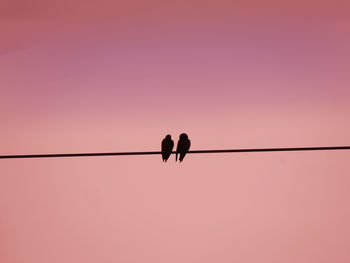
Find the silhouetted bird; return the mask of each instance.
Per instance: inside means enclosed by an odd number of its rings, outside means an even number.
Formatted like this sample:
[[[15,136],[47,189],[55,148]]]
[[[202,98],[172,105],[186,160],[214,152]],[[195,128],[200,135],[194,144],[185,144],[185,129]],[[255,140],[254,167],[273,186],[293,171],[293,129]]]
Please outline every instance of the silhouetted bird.
[[[177,162],[177,157],[179,153],[180,155],[179,159],[181,163],[188,151],[189,151],[191,144],[190,140],[188,138],[187,134],[183,133],[182,133],[179,138],[178,144],[177,145],[176,156],[176,160]]]
[[[163,140],[161,146],[162,156],[163,162],[166,162],[170,156],[172,152],[174,145],[174,143],[172,139],[171,140],[171,135],[167,135]]]

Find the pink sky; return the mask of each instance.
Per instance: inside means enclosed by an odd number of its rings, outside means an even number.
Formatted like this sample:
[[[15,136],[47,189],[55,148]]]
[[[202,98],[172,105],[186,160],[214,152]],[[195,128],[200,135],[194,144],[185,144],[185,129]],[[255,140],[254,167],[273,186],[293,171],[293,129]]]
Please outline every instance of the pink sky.
[[[171,133],[175,142],[181,132],[187,132],[192,142],[192,149],[213,149],[243,147],[284,147],[350,145],[350,76],[350,4],[346,1],[161,1],[79,1],[15,1],[5,0],[0,3],[0,154],[19,154],[158,150],[165,134]],[[348,151],[327,152],[262,153],[189,155],[180,166],[172,157],[165,165],[160,156],[14,160],[0,160],[0,263],[91,262],[170,262],[271,263],[350,262],[350,168]]]

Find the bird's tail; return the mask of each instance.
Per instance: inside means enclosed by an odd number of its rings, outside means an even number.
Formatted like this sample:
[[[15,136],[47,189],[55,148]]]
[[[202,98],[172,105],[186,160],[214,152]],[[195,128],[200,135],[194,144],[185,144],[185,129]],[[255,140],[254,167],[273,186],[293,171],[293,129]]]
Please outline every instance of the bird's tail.
[[[176,162],[178,157],[178,152],[176,152]]]

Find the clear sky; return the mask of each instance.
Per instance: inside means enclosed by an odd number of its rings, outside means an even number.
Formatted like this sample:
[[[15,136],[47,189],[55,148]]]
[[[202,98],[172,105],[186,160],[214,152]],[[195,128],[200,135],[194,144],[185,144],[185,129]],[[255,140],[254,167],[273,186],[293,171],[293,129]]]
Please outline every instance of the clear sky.
[[[350,145],[350,76],[350,3],[346,1],[253,1],[194,1],[144,1],[19,0],[1,0],[0,9],[0,154],[18,154],[123,151],[159,151],[161,140],[170,132],[176,142],[181,132],[188,132],[194,149],[320,146]],[[260,153],[188,155],[182,164],[175,163],[173,156],[165,165],[159,156],[148,156],[57,159],[0,160],[0,263],[148,262],[191,263],[201,262],[240,263],[350,262],[350,151],[327,152]]]

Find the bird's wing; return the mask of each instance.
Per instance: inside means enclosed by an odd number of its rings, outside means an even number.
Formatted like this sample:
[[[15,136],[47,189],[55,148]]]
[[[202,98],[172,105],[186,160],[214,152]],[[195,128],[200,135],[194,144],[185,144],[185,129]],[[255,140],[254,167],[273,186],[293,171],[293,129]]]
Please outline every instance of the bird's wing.
[[[186,143],[186,151],[189,151],[191,145],[191,141],[189,139]]]
[[[182,148],[182,142],[180,139],[177,144],[177,150],[175,151],[180,152]]]
[[[162,152],[166,147],[166,141],[167,140],[163,139],[161,145]]]
[[[176,160],[177,162],[178,154],[179,153],[180,153],[182,149],[182,142],[180,139],[177,144],[176,155]]]

